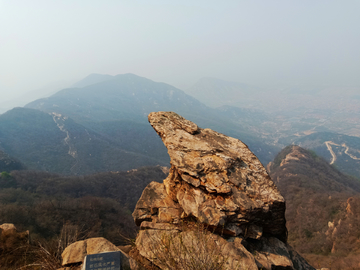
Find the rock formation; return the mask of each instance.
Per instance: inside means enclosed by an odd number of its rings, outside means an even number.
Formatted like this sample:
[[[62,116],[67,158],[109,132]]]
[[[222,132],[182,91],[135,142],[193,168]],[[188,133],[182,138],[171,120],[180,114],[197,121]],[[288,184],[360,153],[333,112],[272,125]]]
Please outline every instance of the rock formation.
[[[82,269],[84,259],[87,255],[101,253],[105,252],[120,251],[122,255],[121,257],[122,265],[123,269],[130,269],[131,260],[130,263],[127,255],[121,248],[116,246],[104,238],[100,237],[95,238],[91,238],[81,241],[77,241],[66,247],[62,254],[62,266],[65,267],[58,270],[78,270]]]
[[[27,245],[29,241],[29,231],[19,232],[13,224],[9,223],[5,223],[0,226],[0,269],[2,269],[6,266],[13,266],[15,270],[15,264],[19,261],[19,257],[23,256],[23,251],[24,251],[23,247]]]
[[[172,112],[158,112],[149,114],[149,122],[161,138],[168,150],[171,160],[171,168],[168,176],[162,183],[152,182],[146,187],[133,212],[134,220],[141,230],[136,240],[136,247],[139,254],[160,269],[168,269],[171,264],[182,264],[181,260],[189,259],[190,254],[185,254],[188,246],[196,249],[189,251],[198,257],[215,252],[211,257],[216,259],[212,263],[218,264],[218,268],[229,269],[312,269],[286,242],[287,236],[285,216],[285,201],[256,156],[240,141],[208,129],[201,129],[195,124]],[[206,228],[209,232],[199,233],[199,227]],[[160,252],[168,256],[161,259]]]

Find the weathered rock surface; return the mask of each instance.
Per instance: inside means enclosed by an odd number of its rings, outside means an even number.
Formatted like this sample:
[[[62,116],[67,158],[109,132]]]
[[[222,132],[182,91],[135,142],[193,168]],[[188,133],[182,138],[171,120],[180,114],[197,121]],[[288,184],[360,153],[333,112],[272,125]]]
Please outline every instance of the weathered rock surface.
[[[208,129],[202,129],[193,123],[172,112],[159,112],[149,114],[149,122],[160,136],[168,150],[172,166],[168,177],[164,180],[164,184],[152,183],[145,189],[142,196],[137,205],[133,215],[138,226],[143,221],[165,222],[176,223],[183,217],[194,217],[201,222],[212,226],[225,227],[224,233],[234,235],[245,234],[249,237],[259,238],[262,233],[275,235],[286,241],[285,212],[285,202],[261,163],[245,144],[238,140]]]
[[[298,255],[286,244],[287,236],[285,216],[285,201],[257,157],[240,141],[208,129],[201,129],[195,124],[172,112],[159,112],[149,114],[149,122],[160,136],[168,150],[171,160],[171,166],[169,174],[162,184],[153,182],[146,187],[133,212],[133,216],[136,223],[141,229],[135,245],[142,256],[162,269],[168,269],[164,262],[157,259],[154,253],[156,243],[163,246],[166,239],[179,243],[191,242],[192,245],[201,245],[201,240],[190,230],[184,228],[183,223],[189,221],[204,225],[214,233],[204,235],[208,244],[226,259],[225,269],[237,269],[241,265],[248,269],[310,269],[314,269],[302,260],[296,259]]]
[[[187,230],[180,232],[176,230],[161,231],[150,229],[146,230],[141,230],[136,241],[136,245],[141,255],[150,259],[161,269],[167,269],[174,265],[174,259],[181,269],[187,269],[187,261],[191,261],[192,269],[204,269],[202,263],[213,266],[205,269],[223,269],[222,267],[229,269],[242,269],[257,270],[258,268],[254,258],[250,252],[245,249],[242,245],[236,245],[228,242],[218,235],[210,233],[205,233],[195,230]]]
[[[129,266],[129,262],[128,255],[121,249],[117,247],[113,244],[104,238],[100,237],[96,238],[90,238],[82,241],[78,241],[66,247],[62,254],[62,266],[78,266],[78,269],[80,269],[86,255],[100,253],[104,252],[119,251],[122,253],[122,262],[123,266]]]

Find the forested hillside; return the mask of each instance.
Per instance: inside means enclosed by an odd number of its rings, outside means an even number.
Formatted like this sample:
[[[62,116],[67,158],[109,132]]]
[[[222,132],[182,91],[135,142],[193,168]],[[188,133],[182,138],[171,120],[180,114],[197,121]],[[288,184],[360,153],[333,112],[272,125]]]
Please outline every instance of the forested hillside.
[[[0,172],[9,172],[13,170],[20,170],[25,169],[25,167],[21,162],[16,159],[11,157],[6,153],[4,151],[0,150]]]
[[[59,234],[64,224],[70,224],[75,226],[87,237],[103,236],[118,245],[125,242],[124,236],[135,237],[136,229],[131,214],[146,185],[152,181],[162,181],[166,176],[166,168],[156,167],[145,167],[127,172],[110,172],[84,176],[64,176],[36,171],[13,171],[9,174],[0,176],[0,224],[7,223],[13,223],[21,231],[29,230],[32,237],[51,239]]]
[[[355,176],[360,179],[360,138],[358,137],[335,133],[329,132],[318,132],[305,136],[294,141],[294,143],[303,147],[315,151],[319,155],[326,159],[328,163],[332,164],[345,174],[349,174]]]
[[[327,267],[334,269],[352,269],[360,263],[360,244],[358,240],[360,234],[359,225],[360,208],[358,207],[360,200],[360,181],[339,172],[335,167],[331,166],[322,158],[312,152],[296,146],[288,146],[279,153],[273,162],[269,164],[268,169],[273,180],[286,200],[286,214],[289,242],[299,252],[316,268]]]
[[[91,78],[85,78],[78,88],[64,89],[48,98],[40,99],[30,103],[24,107],[40,110],[49,113],[54,113],[69,117],[82,126],[116,142],[123,140],[123,144],[131,148],[142,143],[142,139],[147,141],[137,149],[147,149],[145,145],[151,145],[157,141],[147,136],[153,131],[147,120],[148,113],[156,111],[173,111],[194,122],[203,128],[209,128],[244,141],[250,148],[264,163],[268,163],[279,149],[275,146],[267,144],[256,136],[249,126],[242,125],[228,117],[220,111],[210,108],[181,90],[167,84],[153,81],[133,74],[116,75],[118,76],[95,78],[98,83],[90,84],[95,81]],[[140,153],[150,157],[162,146],[156,145],[147,153]]]
[[[69,117],[58,114],[50,114],[38,110],[26,108],[17,108],[0,115],[0,149],[21,161],[29,169],[46,171],[55,173],[76,175],[89,174],[97,172],[127,170],[147,165],[153,166],[158,165],[166,166],[170,163],[166,150],[155,132],[143,124],[139,124],[132,122],[120,122],[116,123],[108,122],[99,123],[93,130],[85,127],[75,122]],[[102,129],[102,135],[95,130]]]

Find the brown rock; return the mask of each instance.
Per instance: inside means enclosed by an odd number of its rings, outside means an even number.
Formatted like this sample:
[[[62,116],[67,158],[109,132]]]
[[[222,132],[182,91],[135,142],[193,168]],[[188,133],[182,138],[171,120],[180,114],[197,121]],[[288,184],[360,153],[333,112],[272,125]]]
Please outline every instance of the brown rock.
[[[97,237],[99,238],[92,238],[85,240],[86,242],[86,249],[87,255],[90,254],[95,254],[105,252],[117,251],[121,251],[121,250],[109,241],[102,237]]]
[[[195,230],[190,230],[179,233],[175,231],[163,231],[159,233],[159,231],[150,229],[145,231],[140,231],[136,241],[136,245],[140,253],[143,257],[147,258],[161,269],[169,269],[176,264],[183,269],[198,269],[202,268],[206,265],[210,269],[241,269],[258,270],[257,265],[252,255],[240,244],[236,246],[229,243],[224,239],[217,235],[205,231]]]
[[[2,229],[4,231],[12,230],[16,230],[16,228],[14,224],[9,223],[5,223],[1,225],[0,224],[0,229]]]
[[[199,221],[212,226],[225,227],[229,224],[232,229],[223,231],[235,235],[243,233],[243,228],[255,222],[259,232],[275,235],[286,241],[285,213],[285,202],[264,168],[254,154],[240,141],[208,129],[202,129],[193,123],[172,112],[158,112],[149,114],[149,122],[160,136],[168,150],[171,160],[171,167],[169,175],[163,184],[157,183],[151,183],[144,191],[137,205],[133,214],[136,224],[140,225],[142,221],[148,221],[178,223],[181,217],[194,217]]]
[[[294,251],[292,247],[284,243],[278,239],[273,237],[262,237],[259,241],[251,243],[248,247],[249,251],[253,253],[259,268],[271,270],[275,267],[283,269],[310,270],[315,269],[309,265],[299,254]]]
[[[140,255],[140,254],[137,248],[135,246],[129,253],[130,269],[133,270],[158,270],[160,269],[149,260],[146,258]]]
[[[151,182],[144,190],[140,199],[139,200],[133,213],[133,215],[135,222],[139,227],[142,221],[148,221],[154,219],[160,222],[172,222],[177,223],[180,217],[181,211],[180,206],[173,201],[169,196],[167,196],[164,184],[156,182]]]
[[[83,263],[85,256],[91,254],[95,254],[104,252],[119,251],[123,253],[120,249],[104,238],[99,237],[97,238],[90,238],[83,241],[78,241],[66,247],[62,254],[62,266],[69,266],[73,264],[78,264]]]
[[[150,229],[161,230],[168,230],[166,231],[173,230],[180,231],[180,228],[177,226],[173,224],[163,223],[158,223],[143,221],[140,228],[142,230]]]
[[[312,270],[316,269],[314,268],[302,257],[289,245],[288,244],[286,245],[290,255],[290,257],[293,263],[294,267],[294,269],[299,270]]]
[[[0,269],[13,269],[17,268],[19,261],[23,259],[24,251],[29,242],[29,231],[19,232],[14,225],[9,223],[4,224],[0,225]]]
[[[136,224],[142,226],[136,241],[137,261],[151,262],[161,269],[169,269],[172,264],[180,265],[187,261],[195,261],[199,258],[213,258],[205,263],[215,263],[210,269],[219,269],[219,261],[223,269],[272,269],[314,269],[286,243],[287,234],[285,216],[285,201],[262,165],[253,153],[240,141],[208,129],[202,129],[193,123],[172,112],[158,112],[149,114],[149,122],[160,136],[168,150],[171,160],[171,166],[168,177],[161,183],[152,182],[145,189],[135,208],[133,215]],[[200,230],[193,224],[202,225]],[[200,268],[193,265],[193,269]]]
[[[5,223],[1,225],[0,226],[0,252],[5,252],[17,249],[19,247],[24,245],[28,243],[29,239],[29,231],[22,232],[18,232],[14,224],[9,223]]]
[[[290,258],[290,254],[287,248],[285,243],[274,237],[266,238],[263,237],[258,243],[257,241],[256,247],[253,249],[255,256],[254,256],[259,267],[260,268],[272,270],[276,266],[281,267],[284,269],[293,269],[293,264]]]
[[[76,263],[82,263],[84,259],[87,254],[86,247],[86,241],[78,241],[74,243],[65,248],[65,249],[62,254],[62,265],[65,266]]]

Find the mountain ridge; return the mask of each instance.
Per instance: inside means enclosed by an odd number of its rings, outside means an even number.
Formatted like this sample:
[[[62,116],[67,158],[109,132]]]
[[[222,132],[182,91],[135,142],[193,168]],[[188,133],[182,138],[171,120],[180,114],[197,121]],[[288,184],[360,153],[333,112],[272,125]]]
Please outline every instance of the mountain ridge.
[[[150,112],[157,111],[174,111],[197,123],[200,126],[217,130],[222,133],[238,138],[245,142],[260,159],[265,163],[269,162],[272,158],[274,153],[278,151],[277,147],[265,144],[252,133],[247,127],[243,126],[224,116],[222,112],[208,107],[196,99],[188,95],[183,91],[167,84],[157,82],[132,74],[121,74],[115,76],[110,80],[98,83],[81,88],[75,88],[65,89],[48,98],[35,101],[26,105],[25,107],[41,110],[48,113],[57,113],[68,116],[78,123],[90,129],[94,129],[99,132],[102,123],[112,121],[132,121],[138,123],[147,124],[147,116]],[[110,134],[102,134],[108,136]]]
[[[19,159],[30,169],[35,170],[42,170],[56,173],[69,174],[87,174],[104,171],[115,171],[132,169],[146,165],[161,165],[166,166],[168,163],[168,158],[164,158],[167,151],[157,153],[158,156],[151,156],[133,149],[123,149],[120,143],[106,138],[102,135],[75,122],[71,118],[63,116],[59,114],[50,114],[38,110],[26,108],[15,108],[0,116],[0,148],[10,155]],[[147,134],[147,136],[156,138],[155,132],[152,134]],[[153,142],[156,148],[156,139]]]
[[[343,174],[321,157],[310,151],[294,145],[290,145],[282,150],[267,167],[271,177],[285,199],[287,207],[286,215],[289,243],[316,268],[329,267],[336,269],[352,269],[360,263],[360,245],[356,237],[360,232],[357,225],[360,214],[360,210],[357,206],[360,202],[360,181],[356,179]],[[353,210],[350,214],[349,209]]]
[[[335,166],[344,173],[355,176],[360,179],[360,138],[332,132],[318,132],[303,137],[298,139],[293,142],[305,148],[315,151],[319,155],[326,159],[329,163]]]

